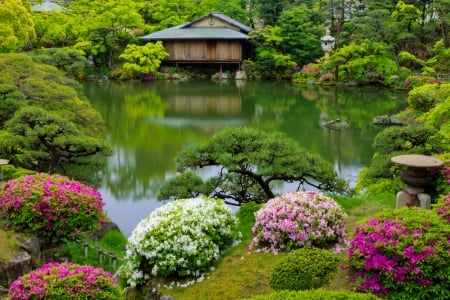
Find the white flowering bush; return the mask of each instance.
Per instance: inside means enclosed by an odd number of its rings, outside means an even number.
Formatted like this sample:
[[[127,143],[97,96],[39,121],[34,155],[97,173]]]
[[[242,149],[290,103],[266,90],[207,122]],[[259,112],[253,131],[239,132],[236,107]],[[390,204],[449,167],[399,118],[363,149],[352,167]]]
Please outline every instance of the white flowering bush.
[[[247,247],[250,252],[254,247],[260,251],[277,253],[281,250],[291,250],[307,246],[314,246],[320,248],[330,249],[335,252],[341,252],[347,243],[347,238],[345,230],[346,222],[346,216],[339,204],[329,197],[320,192],[312,192],[300,192],[286,193],[267,202],[264,207],[256,212],[256,222],[252,229],[253,237],[251,244]]]
[[[240,234],[237,230],[237,219],[232,211],[225,205],[223,201],[204,197],[183,199],[171,202],[157,209],[139,223],[133,231],[128,240],[125,260],[119,271],[119,276],[127,280],[127,284],[133,287],[145,283],[152,276],[173,276],[197,278],[210,269],[217,260],[224,249],[239,242]]]

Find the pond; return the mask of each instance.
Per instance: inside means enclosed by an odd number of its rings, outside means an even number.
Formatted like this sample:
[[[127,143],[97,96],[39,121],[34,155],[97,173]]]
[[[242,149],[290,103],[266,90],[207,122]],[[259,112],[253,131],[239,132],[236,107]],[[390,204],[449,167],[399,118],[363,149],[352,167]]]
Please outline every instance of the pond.
[[[106,212],[125,234],[129,235],[138,222],[164,203],[155,200],[160,185],[175,174],[175,158],[178,152],[190,145],[204,141],[216,131],[226,126],[249,126],[267,130],[277,130],[285,133],[311,152],[319,154],[335,166],[336,171],[353,186],[361,169],[370,163],[373,152],[372,145],[374,137],[381,128],[373,125],[373,117],[394,114],[407,106],[405,93],[375,87],[359,88],[342,88],[292,85],[286,82],[236,82],[192,81],[158,81],[147,83],[88,83],[84,85],[86,95],[95,109],[99,111],[107,125],[106,139],[112,145],[114,153],[108,160],[99,189],[106,204]],[[349,120],[350,126],[347,130],[335,131],[325,128],[322,124],[333,119]],[[290,190],[289,185],[280,187],[280,191]],[[208,170],[204,170],[202,176],[208,176]]]

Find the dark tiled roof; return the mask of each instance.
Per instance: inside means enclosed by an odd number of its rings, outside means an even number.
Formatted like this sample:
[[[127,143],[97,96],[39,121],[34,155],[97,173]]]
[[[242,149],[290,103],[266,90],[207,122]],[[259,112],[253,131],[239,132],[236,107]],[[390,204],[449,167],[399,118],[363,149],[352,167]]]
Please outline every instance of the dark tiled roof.
[[[200,39],[222,39],[245,40],[249,37],[245,34],[226,27],[206,27],[184,28],[183,29],[182,25],[173,27],[160,31],[146,35],[140,38],[145,41],[166,40],[182,40],[189,39],[187,40]]]
[[[217,39],[244,40],[248,39],[247,33],[251,31],[251,28],[220,13],[210,13],[210,14],[194,21],[152,33],[141,37],[141,39],[145,41],[168,40],[182,40],[205,39]],[[239,29],[239,31],[228,27],[192,27],[192,25],[208,17],[213,17],[219,19],[232,26]]]

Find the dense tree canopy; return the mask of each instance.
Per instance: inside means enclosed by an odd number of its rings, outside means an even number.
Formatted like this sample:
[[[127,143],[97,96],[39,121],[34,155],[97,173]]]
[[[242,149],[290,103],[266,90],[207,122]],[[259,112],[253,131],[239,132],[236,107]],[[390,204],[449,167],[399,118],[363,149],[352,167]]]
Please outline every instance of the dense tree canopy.
[[[35,32],[34,25],[28,1],[18,0],[0,0],[0,52],[14,52],[22,49],[30,43],[35,36]]]
[[[262,203],[274,197],[276,185],[283,182],[288,183],[296,182],[299,190],[305,184],[320,189],[337,192],[343,192],[346,187],[345,182],[337,176],[331,165],[316,155],[310,153],[297,145],[295,141],[278,132],[265,132],[250,128],[240,127],[228,127],[211,136],[209,140],[203,144],[190,147],[178,155],[176,161],[178,170],[181,174],[165,183],[160,192],[158,199],[174,199],[188,195],[205,194],[212,197],[224,199],[231,204],[238,205],[251,201]],[[214,167],[215,174],[201,185],[198,177],[190,171],[205,167]]]
[[[104,124],[99,114],[83,99],[80,86],[77,82],[64,76],[62,72],[51,66],[34,62],[30,56],[23,54],[2,54],[0,58],[0,105],[2,109],[0,115],[0,133],[2,140],[0,151],[0,156],[9,159],[12,164],[38,171],[55,172],[57,168],[64,168],[70,165],[92,165],[95,155],[95,160],[102,161],[111,151],[102,138],[105,129]]]

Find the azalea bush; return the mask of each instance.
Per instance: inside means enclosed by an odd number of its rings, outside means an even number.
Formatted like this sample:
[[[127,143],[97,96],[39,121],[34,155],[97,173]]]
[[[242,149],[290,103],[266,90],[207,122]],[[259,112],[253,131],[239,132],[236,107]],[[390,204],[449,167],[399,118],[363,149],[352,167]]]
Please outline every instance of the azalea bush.
[[[212,267],[226,248],[238,242],[240,235],[236,228],[237,224],[237,219],[233,212],[225,205],[223,201],[204,197],[175,200],[157,209],[139,223],[133,231],[128,240],[125,260],[119,271],[120,276],[126,279],[129,286],[143,285],[150,276],[175,276],[187,278],[199,278]]]
[[[450,272],[450,245],[448,240],[450,233],[450,223],[438,216],[435,211],[421,209],[414,207],[394,210],[387,210],[376,218],[370,220],[355,228],[354,238],[350,242],[350,246],[348,250],[349,258],[349,270],[357,290],[365,292],[370,292],[391,299],[447,299],[450,289],[450,282],[447,277]]]
[[[0,191],[0,209],[5,215],[6,225],[15,230],[31,232],[49,238],[54,241],[62,239],[77,230],[88,230],[92,231],[98,228],[98,225],[104,221],[105,217],[103,210],[104,205],[100,193],[94,188],[60,175],[51,175],[42,173],[27,175],[8,181],[4,189]]]
[[[450,223],[450,193],[440,198],[438,202],[434,207],[436,210],[437,214]]]
[[[261,251],[267,252],[271,251],[276,254],[280,250],[290,250],[307,246],[314,246],[318,248],[324,248],[331,249],[336,252],[342,251],[347,241],[345,229],[346,223],[345,219],[346,215],[338,203],[331,198],[320,192],[294,192],[284,194],[268,201],[256,214],[256,221],[252,231],[254,236],[251,243],[248,248],[249,251],[256,247]]]
[[[9,289],[9,299],[13,300],[34,299],[103,299],[107,300],[112,299],[123,299],[122,291],[114,277],[109,273],[100,268],[96,268],[91,266],[85,266],[69,263],[49,263],[44,265],[40,268],[20,277],[12,283]]]

